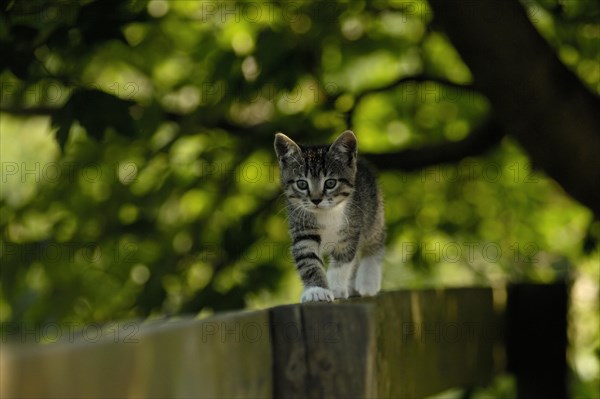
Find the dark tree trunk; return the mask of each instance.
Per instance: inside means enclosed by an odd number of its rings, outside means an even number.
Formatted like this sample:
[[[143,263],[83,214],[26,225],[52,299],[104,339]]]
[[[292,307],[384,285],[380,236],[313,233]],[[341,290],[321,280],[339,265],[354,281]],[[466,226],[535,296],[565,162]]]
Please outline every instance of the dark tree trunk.
[[[557,57],[556,53],[540,35],[529,20],[523,7],[515,0],[429,0],[434,12],[434,22],[444,30],[472,72],[476,87],[491,100],[493,111],[509,134],[515,137],[529,155],[535,167],[541,168],[570,194],[600,217],[600,102]]]

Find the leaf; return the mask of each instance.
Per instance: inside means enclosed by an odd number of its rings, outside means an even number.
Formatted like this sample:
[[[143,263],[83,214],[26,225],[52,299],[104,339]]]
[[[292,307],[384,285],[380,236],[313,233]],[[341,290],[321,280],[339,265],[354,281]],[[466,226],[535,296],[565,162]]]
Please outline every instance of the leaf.
[[[583,240],[582,245],[582,249],[584,254],[589,255],[597,248],[600,240],[600,222],[596,221],[591,221],[588,227]]]
[[[118,0],[104,0],[92,2],[82,7],[78,17],[77,23],[86,44],[92,44],[101,43],[113,39],[126,42],[122,32],[122,27],[124,24],[136,21],[145,21],[148,17],[147,13],[137,9],[132,9],[131,4]]]
[[[52,125],[59,128],[57,135],[58,144],[63,148],[68,138],[68,133],[74,121],[78,121],[91,137],[100,140],[107,128],[112,127],[121,135],[126,136],[132,136],[136,130],[135,125],[128,110],[133,104],[133,102],[127,101],[98,90],[86,90],[75,91],[71,97],[59,112],[52,117]]]

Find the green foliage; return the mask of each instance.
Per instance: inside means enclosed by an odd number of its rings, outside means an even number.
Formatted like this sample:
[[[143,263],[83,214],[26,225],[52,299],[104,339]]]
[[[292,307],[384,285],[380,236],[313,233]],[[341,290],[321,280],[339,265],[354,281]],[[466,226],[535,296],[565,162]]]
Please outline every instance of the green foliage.
[[[360,1],[295,2],[87,1],[3,1],[0,17],[1,150],[2,162],[0,322],[104,322],[112,319],[184,312],[205,312],[296,301],[301,288],[289,256],[287,231],[272,146],[273,133],[280,130],[300,141],[327,141],[347,127],[348,110],[363,153],[375,154],[463,139],[490,114],[487,99],[469,89],[471,74],[442,32],[431,24],[431,12],[426,2]],[[384,286],[388,289],[400,286],[490,284],[514,280],[546,281],[582,275],[576,293],[584,300],[598,290],[598,222],[593,223],[591,213],[568,198],[555,183],[534,170],[516,144],[507,139],[489,155],[409,173],[382,170],[381,183],[385,193],[389,240]],[[598,5],[590,1],[557,3],[545,1],[527,3],[532,21],[591,90],[600,92],[600,73],[591,63],[599,54],[597,27]],[[395,86],[396,79],[412,76],[431,77]],[[597,340],[597,330],[585,328],[582,340]],[[590,350],[579,363],[589,368]],[[587,309],[597,309],[597,302],[587,301]],[[360,93],[389,85],[389,90]]]

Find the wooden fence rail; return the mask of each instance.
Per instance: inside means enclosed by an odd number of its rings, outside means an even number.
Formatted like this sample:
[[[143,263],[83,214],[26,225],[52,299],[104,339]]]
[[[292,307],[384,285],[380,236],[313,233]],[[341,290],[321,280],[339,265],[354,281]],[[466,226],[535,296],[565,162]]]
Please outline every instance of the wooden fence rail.
[[[89,327],[63,338],[61,342],[47,345],[7,344],[8,340],[24,341],[23,331],[4,326],[2,349],[0,353],[0,398],[11,398],[264,398],[413,398],[424,397],[453,387],[486,385],[505,364],[504,326],[511,316],[505,312],[506,291],[487,288],[461,288],[455,289],[384,292],[374,298],[349,300],[333,304],[286,305],[264,310],[227,313],[200,320],[190,318],[150,323],[117,323],[100,329]],[[514,347],[524,335],[517,327],[510,336]],[[62,327],[57,325],[45,333],[57,335]],[[563,325],[551,321],[553,328],[563,329]],[[526,305],[518,307],[521,318]],[[536,312],[543,306],[538,299]],[[536,383],[530,378],[528,387]]]

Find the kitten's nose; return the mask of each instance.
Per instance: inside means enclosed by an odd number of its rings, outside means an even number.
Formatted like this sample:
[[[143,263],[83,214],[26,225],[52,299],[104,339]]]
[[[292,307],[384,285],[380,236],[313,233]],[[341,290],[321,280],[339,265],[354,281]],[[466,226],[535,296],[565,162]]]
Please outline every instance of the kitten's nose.
[[[311,202],[316,205],[317,205],[323,200],[321,199],[311,199]]]

